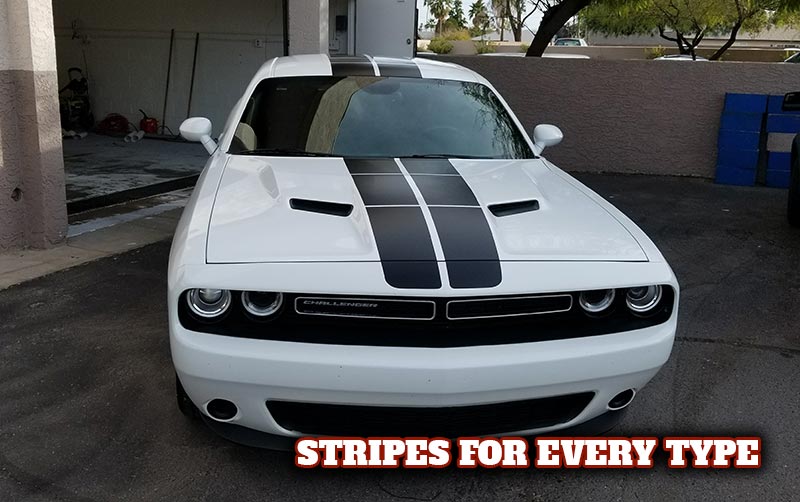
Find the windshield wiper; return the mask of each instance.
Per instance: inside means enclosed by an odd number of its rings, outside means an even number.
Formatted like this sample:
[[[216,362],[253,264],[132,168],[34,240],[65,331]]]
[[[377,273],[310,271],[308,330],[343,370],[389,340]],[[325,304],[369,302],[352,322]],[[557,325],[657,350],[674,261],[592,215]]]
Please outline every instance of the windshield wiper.
[[[294,156],[317,157],[334,157],[336,156],[328,153],[308,151],[300,149],[288,148],[257,148],[259,149],[245,150],[231,153],[238,155],[248,155],[271,156]]]
[[[493,157],[480,156],[468,155],[457,154],[437,153],[432,153],[430,154],[419,154],[402,157],[405,158],[421,158],[444,159],[460,159],[492,159]]]

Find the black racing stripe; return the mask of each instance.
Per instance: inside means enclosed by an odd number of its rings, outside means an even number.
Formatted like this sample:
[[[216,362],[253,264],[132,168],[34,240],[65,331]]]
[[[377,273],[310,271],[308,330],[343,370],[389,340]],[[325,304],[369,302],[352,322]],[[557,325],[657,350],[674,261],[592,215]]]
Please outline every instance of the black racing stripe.
[[[451,287],[456,288],[484,288],[498,286],[502,280],[502,270],[493,236],[485,215],[480,207],[430,207],[431,212],[444,253]]]
[[[367,58],[363,56],[351,56],[347,57],[335,57],[330,59],[331,67],[333,76],[376,76],[375,69],[371,61]]]
[[[403,289],[439,289],[442,285],[437,261],[415,262],[390,262],[382,261],[382,266],[385,278],[388,284],[396,288]]]
[[[446,205],[475,206],[479,205],[472,191],[463,179],[459,176],[425,175],[414,175],[412,178],[419,189],[427,205],[431,206]]]
[[[441,289],[441,279],[428,227],[420,207],[368,207],[367,210],[387,283],[397,288]]]
[[[401,175],[353,175],[352,177],[362,198],[366,206],[403,205],[410,205],[417,206],[418,202],[412,190],[405,177]]]
[[[377,61],[379,72],[381,76],[394,77],[422,78],[418,65],[412,61],[395,61],[383,63],[379,61]]]
[[[345,158],[345,162],[351,174],[401,174],[400,169],[394,159],[350,158]]]
[[[382,261],[436,261],[435,255],[428,228],[420,207],[369,207],[367,210]]]
[[[458,171],[453,166],[448,159],[409,158],[404,158],[400,160],[410,174],[442,174],[459,175]]]

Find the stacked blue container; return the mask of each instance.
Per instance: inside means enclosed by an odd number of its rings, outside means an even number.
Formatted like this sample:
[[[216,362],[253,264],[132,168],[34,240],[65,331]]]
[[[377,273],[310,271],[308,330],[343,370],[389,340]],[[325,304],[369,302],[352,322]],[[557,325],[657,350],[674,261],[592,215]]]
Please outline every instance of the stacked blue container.
[[[769,135],[768,148],[769,146],[766,184],[772,187],[785,188],[789,187],[790,171],[790,162],[791,142],[795,134],[800,133],[800,112],[782,112],[783,95],[774,95],[769,97],[768,113],[766,124],[766,131]]]
[[[716,182],[722,184],[749,186],[755,185],[759,159],[759,150],[763,117],[767,110],[768,96],[764,95],[727,93],[719,131]]]

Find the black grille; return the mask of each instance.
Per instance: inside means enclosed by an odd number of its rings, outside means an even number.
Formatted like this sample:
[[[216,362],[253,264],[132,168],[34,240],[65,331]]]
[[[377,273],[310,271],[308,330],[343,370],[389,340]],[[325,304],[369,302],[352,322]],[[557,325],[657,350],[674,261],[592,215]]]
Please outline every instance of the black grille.
[[[475,300],[453,300],[447,303],[447,318],[452,320],[463,319],[474,319],[498,317],[509,317],[540,314],[566,312],[572,308],[572,295],[537,296],[509,298],[487,298]]]
[[[381,436],[386,437],[439,436],[446,437],[481,436],[542,428],[565,423],[577,417],[590,402],[594,393],[583,393],[545,398],[476,406],[431,408],[427,407],[381,407],[304,403],[281,401],[267,401],[267,407],[272,416],[280,426],[288,430],[310,435],[365,437]]]

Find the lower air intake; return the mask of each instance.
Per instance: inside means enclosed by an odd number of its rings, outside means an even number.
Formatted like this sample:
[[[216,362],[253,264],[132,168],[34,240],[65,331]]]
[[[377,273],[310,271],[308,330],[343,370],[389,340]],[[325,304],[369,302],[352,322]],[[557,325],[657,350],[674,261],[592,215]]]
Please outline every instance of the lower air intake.
[[[363,437],[441,437],[480,436],[548,427],[568,422],[578,416],[590,402],[594,393],[583,393],[545,398],[485,405],[457,407],[384,407],[341,405],[272,401],[266,403],[269,412],[280,426],[288,430],[311,435]]]

